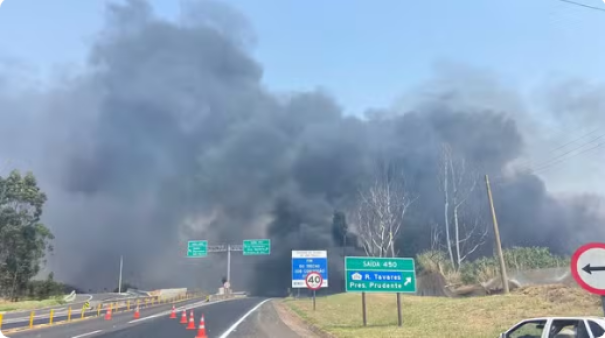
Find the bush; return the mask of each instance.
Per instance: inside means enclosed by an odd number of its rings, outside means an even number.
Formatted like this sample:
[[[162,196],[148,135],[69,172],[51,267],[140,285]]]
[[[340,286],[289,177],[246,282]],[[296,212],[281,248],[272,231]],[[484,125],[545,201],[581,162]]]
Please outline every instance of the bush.
[[[64,293],[64,285],[55,281],[53,273],[50,273],[47,278],[47,279],[42,281],[38,280],[33,280],[29,282],[26,288],[27,292],[26,296],[31,299],[35,299],[39,300],[48,299],[55,296],[62,297]]]
[[[503,250],[504,258],[508,269],[524,270],[533,269],[553,268],[568,265],[571,259],[552,254],[548,248],[542,247],[512,247],[514,248]]]
[[[461,267],[459,271],[455,271],[447,257],[447,253],[440,251],[427,251],[417,255],[417,260],[420,270],[422,270],[441,273],[450,284],[455,284],[459,281],[464,284],[474,284],[486,282],[500,275],[499,270],[499,261],[494,257],[482,257],[473,261],[465,262]],[[559,267],[568,265],[570,260],[568,257],[564,257],[552,254],[548,248],[542,247],[514,247],[503,251],[505,262],[508,270],[522,270],[539,269]]]

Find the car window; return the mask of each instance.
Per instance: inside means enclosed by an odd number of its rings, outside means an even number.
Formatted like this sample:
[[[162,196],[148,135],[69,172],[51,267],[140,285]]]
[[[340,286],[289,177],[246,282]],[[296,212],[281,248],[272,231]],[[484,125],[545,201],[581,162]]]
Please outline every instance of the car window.
[[[526,322],[517,327],[507,334],[506,338],[541,338],[542,336],[543,329],[546,323],[545,319],[544,320],[536,321]]]
[[[583,321],[577,320],[554,320],[551,326],[549,334],[549,338],[590,338],[590,336]]]
[[[602,326],[597,323],[593,321],[589,320],[588,322],[590,329],[590,330],[595,338],[602,337],[604,334],[605,336],[605,328],[604,330]]]

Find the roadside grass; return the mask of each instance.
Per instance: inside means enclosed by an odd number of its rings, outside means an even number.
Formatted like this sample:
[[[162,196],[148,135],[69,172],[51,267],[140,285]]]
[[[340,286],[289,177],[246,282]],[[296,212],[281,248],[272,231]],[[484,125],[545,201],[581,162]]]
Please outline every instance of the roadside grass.
[[[0,312],[4,312],[20,310],[29,310],[65,304],[63,300],[63,296],[59,296],[43,300],[30,300],[15,302],[11,302],[3,300],[0,300]]]
[[[550,285],[523,288],[515,291],[508,295],[500,295],[470,298],[445,298],[402,295],[403,327],[397,328],[397,319],[396,296],[392,294],[366,294],[368,326],[363,328],[361,310],[361,295],[349,293],[317,298],[317,310],[313,312],[311,299],[297,299],[289,298],[283,302],[307,322],[338,338],[387,338],[391,337],[432,338],[437,336],[455,338],[478,338],[495,337],[521,320],[529,317],[550,316],[603,316],[599,298],[577,288],[571,288],[561,285]]]

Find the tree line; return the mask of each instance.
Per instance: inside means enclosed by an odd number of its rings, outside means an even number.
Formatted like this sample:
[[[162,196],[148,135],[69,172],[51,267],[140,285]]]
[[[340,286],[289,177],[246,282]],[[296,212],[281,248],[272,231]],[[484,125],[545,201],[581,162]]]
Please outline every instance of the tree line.
[[[478,251],[485,243],[492,222],[487,209],[486,192],[481,187],[483,177],[478,169],[460,153],[447,144],[443,144],[439,158],[438,174],[435,179],[442,201],[442,214],[437,216],[432,224],[427,224],[426,231],[430,231],[430,249],[417,255],[420,269],[439,272],[454,284],[470,284],[484,282],[498,275],[498,263],[495,257],[482,257]],[[346,210],[339,210],[334,213],[332,225],[332,236],[337,246],[351,246],[361,248],[368,257],[396,257],[400,254],[396,239],[402,236],[402,231],[406,225],[406,217],[415,204],[419,196],[408,187],[403,170],[387,161],[383,161],[377,164],[377,169],[372,177],[360,186],[356,197]],[[504,250],[505,263],[509,269],[518,270],[556,267],[563,266],[569,262],[568,258],[553,255],[548,248],[536,247],[527,248],[514,247]]]
[[[395,257],[399,255],[397,240],[406,225],[406,217],[419,198],[418,194],[408,187],[403,170],[395,164],[385,161],[379,161],[373,175],[359,186],[358,193],[353,202],[344,210],[337,211],[334,216],[333,234],[337,244],[344,241],[347,236],[355,236],[355,243],[349,241],[350,245],[361,247],[367,256],[380,257]],[[435,179],[443,200],[443,213],[440,221],[436,221],[426,228],[431,230],[432,250],[444,250],[450,263],[457,271],[461,268],[465,260],[472,256],[485,241],[489,229],[480,204],[486,200],[481,200],[479,185],[482,181],[479,172],[460,154],[455,152],[448,144],[443,144],[439,164],[438,175]]]
[[[32,173],[23,174],[16,170],[4,177],[0,176],[0,296],[11,301],[17,301],[22,298],[44,298],[64,292],[62,285],[55,282],[52,272],[44,281],[34,281],[33,278],[38,275],[43,265],[47,254],[52,252],[53,248],[51,243],[54,237],[50,230],[41,222],[43,207],[47,200],[47,196],[42,191]]]

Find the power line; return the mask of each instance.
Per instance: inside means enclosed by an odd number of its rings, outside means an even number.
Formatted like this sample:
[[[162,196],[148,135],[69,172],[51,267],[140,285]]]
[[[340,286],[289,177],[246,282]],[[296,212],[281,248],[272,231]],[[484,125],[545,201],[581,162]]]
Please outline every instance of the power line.
[[[544,155],[554,155],[558,151],[568,147],[568,146],[578,142],[598,132],[600,130],[597,128],[585,134],[570,141],[568,141],[554,148],[549,151],[544,153]],[[530,169],[536,166],[536,163],[533,163],[531,159],[528,159],[518,163],[518,169],[525,170]],[[538,165],[540,166],[547,162],[552,161],[552,158],[546,161],[545,161]]]
[[[559,0],[559,1],[578,6],[586,8],[605,12],[605,8],[598,7],[584,4],[582,3],[570,0]]]
[[[605,146],[605,143],[599,143],[590,148],[584,150],[580,152],[574,154],[566,158],[542,167],[537,168],[532,171],[533,174],[547,170],[552,168],[559,164],[564,162],[568,160],[570,158],[582,155],[602,148]]]
[[[605,137],[605,134],[601,134],[582,144],[564,153],[554,157],[537,165],[519,170],[514,173],[517,175],[532,175],[549,170],[567,161],[572,158],[597,150],[603,149],[605,146],[605,141],[601,140]],[[503,185],[505,182],[505,175],[499,175],[494,183],[497,185]]]
[[[588,145],[588,147],[602,144],[601,142],[596,142],[604,138],[605,138],[605,134],[601,134],[593,138],[588,141],[583,143],[576,147],[568,150],[547,160],[532,166],[528,166],[517,171],[522,172],[526,171],[531,172],[538,170],[535,168],[541,168],[566,161],[568,159],[577,155],[575,152],[585,150]],[[576,142],[574,141],[568,144]]]

